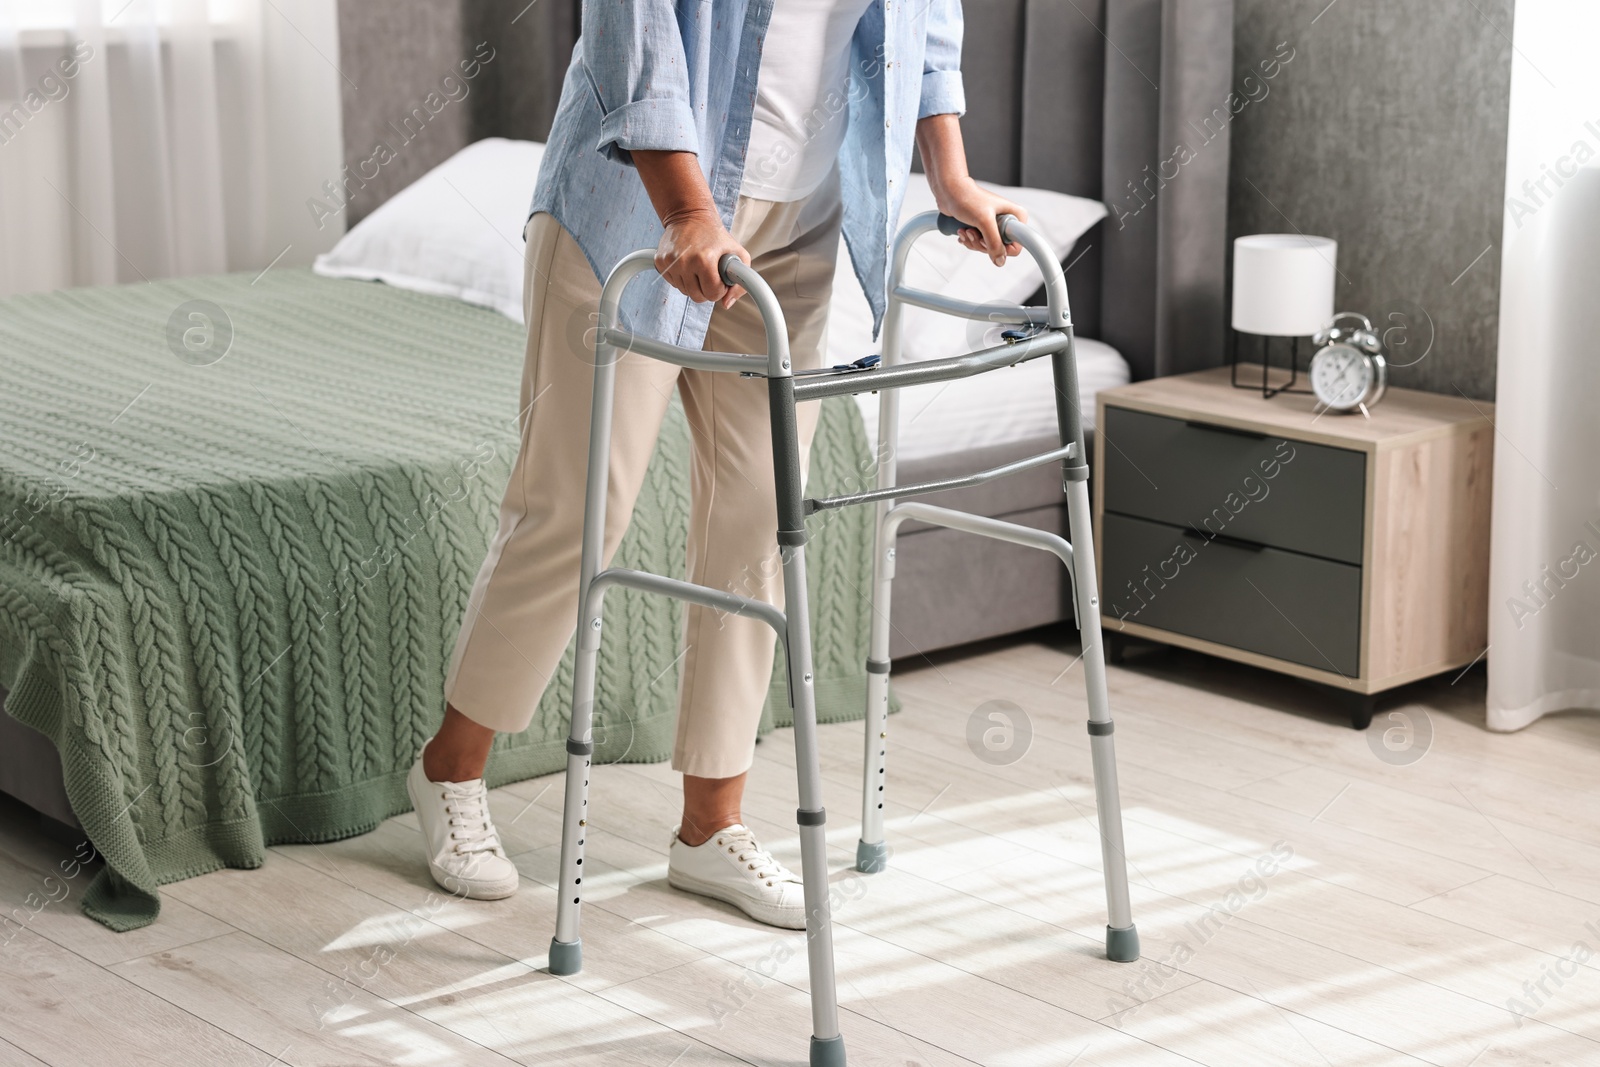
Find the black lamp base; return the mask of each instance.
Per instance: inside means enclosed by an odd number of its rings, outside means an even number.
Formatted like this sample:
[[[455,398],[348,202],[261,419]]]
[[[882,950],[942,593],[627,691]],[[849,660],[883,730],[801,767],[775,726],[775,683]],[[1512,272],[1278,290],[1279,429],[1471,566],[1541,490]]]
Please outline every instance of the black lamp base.
[[[1259,388],[1263,399],[1269,399],[1281,393],[1300,395],[1314,395],[1310,388],[1294,388],[1298,380],[1298,354],[1300,337],[1291,338],[1289,365],[1290,374],[1287,381],[1275,386],[1270,384],[1271,357],[1270,338],[1264,334],[1260,336],[1260,363],[1261,375],[1259,385],[1249,382],[1241,382],[1239,378],[1240,365],[1238,361],[1239,332],[1230,328],[1229,362],[1231,384],[1236,388],[1254,391]]]

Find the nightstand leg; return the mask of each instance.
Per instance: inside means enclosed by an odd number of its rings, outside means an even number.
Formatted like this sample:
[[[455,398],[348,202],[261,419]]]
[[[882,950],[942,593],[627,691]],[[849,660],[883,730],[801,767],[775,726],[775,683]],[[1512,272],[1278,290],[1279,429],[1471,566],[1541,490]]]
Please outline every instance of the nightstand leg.
[[[1356,730],[1365,730],[1370,726],[1374,713],[1378,694],[1362,693],[1348,693],[1347,698],[1351,723],[1351,727]]]
[[[1118,634],[1104,631],[1102,637],[1108,663],[1120,665],[1124,662],[1126,649],[1126,641]]]

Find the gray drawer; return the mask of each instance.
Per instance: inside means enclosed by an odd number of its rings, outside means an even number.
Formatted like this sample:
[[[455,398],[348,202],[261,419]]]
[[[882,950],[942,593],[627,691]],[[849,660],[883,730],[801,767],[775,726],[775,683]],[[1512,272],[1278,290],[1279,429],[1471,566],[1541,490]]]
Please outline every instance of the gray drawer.
[[[1123,619],[1352,677],[1359,676],[1361,568],[1312,556],[1222,539],[1208,540],[1184,528],[1106,512],[1103,517],[1103,611],[1108,620]]]
[[[1107,405],[1101,436],[1105,453],[1105,510],[1360,565],[1362,558],[1362,536],[1365,499],[1365,456],[1363,452],[1229,430]]]

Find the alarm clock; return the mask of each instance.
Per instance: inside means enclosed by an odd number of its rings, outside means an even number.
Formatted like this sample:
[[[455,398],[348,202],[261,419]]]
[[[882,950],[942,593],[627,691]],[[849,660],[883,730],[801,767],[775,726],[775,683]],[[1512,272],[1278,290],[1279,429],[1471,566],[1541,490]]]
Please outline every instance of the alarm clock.
[[[1327,410],[1343,413],[1360,410],[1364,413],[1383,396],[1387,383],[1387,369],[1382,342],[1365,315],[1347,312],[1338,314],[1312,339],[1317,348],[1309,365],[1312,392]],[[1347,321],[1359,321],[1360,326],[1340,324]]]

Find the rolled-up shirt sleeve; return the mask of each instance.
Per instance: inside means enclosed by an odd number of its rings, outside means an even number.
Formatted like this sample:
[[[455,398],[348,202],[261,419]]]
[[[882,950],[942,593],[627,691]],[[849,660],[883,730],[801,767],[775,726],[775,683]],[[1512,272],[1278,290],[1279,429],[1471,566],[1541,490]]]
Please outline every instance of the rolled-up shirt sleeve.
[[[926,44],[918,118],[939,114],[963,114],[966,108],[964,89],[960,67],[960,57],[963,28],[963,16],[960,0],[932,0],[927,17]]]
[[[682,35],[671,0],[583,0],[583,66],[602,113],[598,151],[616,161],[630,163],[633,150],[700,151]]]

